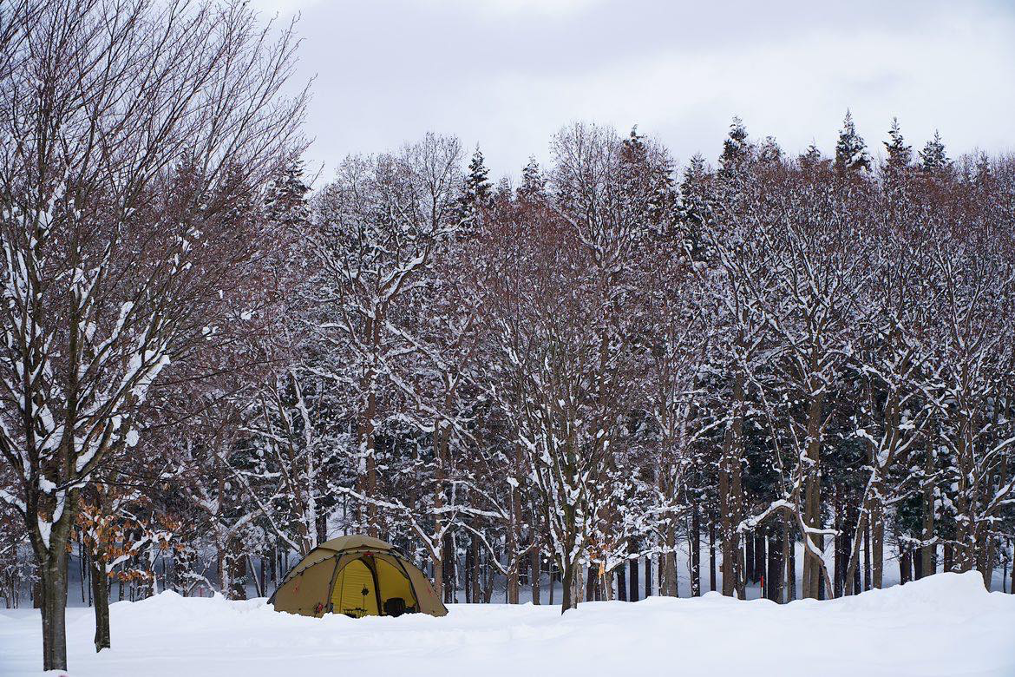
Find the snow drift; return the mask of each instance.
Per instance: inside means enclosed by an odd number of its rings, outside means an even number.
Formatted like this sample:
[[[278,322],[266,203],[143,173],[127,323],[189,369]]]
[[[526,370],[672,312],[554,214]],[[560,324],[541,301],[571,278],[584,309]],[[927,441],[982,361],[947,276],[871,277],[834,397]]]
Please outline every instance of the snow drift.
[[[96,656],[90,644],[94,627],[90,609],[69,609],[68,628],[70,674],[76,677],[92,675],[234,675],[275,677],[288,674],[320,674],[341,665],[343,674],[408,674],[423,676],[556,674],[561,675],[675,674],[692,675],[923,675],[1012,675],[1014,670],[1014,596],[984,591],[979,574],[942,574],[897,587],[826,602],[804,600],[781,606],[765,600],[741,602],[710,593],[699,599],[651,598],[638,603],[610,602],[588,603],[562,617],[557,606],[451,605],[448,617],[410,616],[353,620],[339,615],[316,619],[275,612],[263,599],[232,603],[222,598],[184,598],[170,591],[140,602],[111,605],[113,649]],[[41,664],[40,620],[33,610],[0,611],[0,675],[38,675]]]

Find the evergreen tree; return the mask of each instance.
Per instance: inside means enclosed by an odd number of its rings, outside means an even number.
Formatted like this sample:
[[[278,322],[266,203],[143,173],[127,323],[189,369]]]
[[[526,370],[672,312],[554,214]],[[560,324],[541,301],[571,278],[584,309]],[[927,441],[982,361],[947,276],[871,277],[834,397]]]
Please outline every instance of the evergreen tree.
[[[776,164],[783,158],[783,152],[774,136],[767,136],[764,140],[759,148],[758,155],[759,162],[763,164]]]
[[[522,182],[520,186],[517,190],[517,195],[519,199],[535,199],[545,197],[546,193],[546,180],[537,162],[534,157],[530,156],[529,160],[522,171]]]
[[[497,184],[489,199],[479,203],[486,206],[490,206],[499,201],[511,201],[513,191],[510,179],[507,177],[502,177]]]
[[[920,152],[921,164],[923,171],[930,173],[936,172],[945,169],[949,166],[950,161],[946,154],[945,146],[937,129],[936,129],[932,140],[928,141],[925,146]]]
[[[834,165],[839,174],[870,169],[870,160],[863,138],[858,135],[849,108],[845,116],[843,124],[836,147]]]
[[[637,127],[633,127],[628,138],[623,141],[621,147],[623,192],[627,195],[649,196],[646,213],[650,226],[659,232],[667,232],[672,225],[677,208],[677,198],[673,178],[673,168],[665,155],[653,151],[645,140],[646,136],[637,133]],[[628,206],[637,210],[642,209],[642,204]]]
[[[898,171],[904,169],[910,165],[912,158],[912,148],[905,143],[896,117],[894,117],[889,132],[890,141],[884,142],[887,152],[887,167],[889,171]]]
[[[982,152],[978,155],[976,162],[976,167],[975,180],[979,186],[986,186],[992,175],[991,163],[989,157],[986,153]]]
[[[464,180],[463,193],[460,199],[459,216],[461,225],[467,227],[473,223],[478,210],[492,206],[494,198],[493,189],[488,176],[490,170],[485,166],[484,157],[478,145],[469,164],[469,170]]]
[[[701,193],[701,187],[705,185],[709,178],[709,171],[706,165],[704,157],[698,152],[689,159],[689,164],[684,170],[680,186],[682,202]]]
[[[798,156],[798,163],[803,170],[813,170],[819,167],[823,162],[822,154],[813,141],[806,150],[806,151]]]
[[[680,198],[678,214],[684,241],[685,249],[696,262],[709,259],[703,229],[708,215],[712,176],[701,154],[696,153],[691,158],[683,173],[680,188]]]
[[[310,189],[303,179],[303,162],[298,160],[288,164],[279,177],[271,184],[265,203],[267,216],[275,223],[285,226],[293,226],[305,222],[309,215],[309,208],[307,202],[307,195]]]
[[[722,178],[727,179],[734,178],[741,170],[745,169],[752,152],[751,144],[748,140],[748,133],[741,119],[735,115],[732,120],[728,136],[723,145],[723,149],[719,161],[720,168],[719,173]]]

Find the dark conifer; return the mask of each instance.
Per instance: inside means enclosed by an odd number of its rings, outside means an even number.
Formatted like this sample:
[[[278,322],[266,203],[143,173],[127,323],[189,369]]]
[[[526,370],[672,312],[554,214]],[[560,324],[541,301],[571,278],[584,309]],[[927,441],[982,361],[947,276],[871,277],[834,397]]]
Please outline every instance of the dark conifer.
[[[546,196],[546,180],[537,162],[534,157],[530,156],[529,160],[522,171],[522,181],[520,187],[516,190],[518,199],[527,199],[531,200],[541,198]]]
[[[912,148],[905,143],[897,118],[894,117],[889,132],[889,141],[883,142],[887,152],[887,169],[892,172],[898,171],[906,168],[910,165],[912,158]]]
[[[659,233],[666,233],[672,228],[677,209],[677,198],[673,177],[673,168],[668,158],[663,154],[654,151],[646,141],[646,137],[638,133],[637,127],[633,127],[628,138],[621,143],[621,165],[622,195],[628,196],[626,207],[636,213],[643,213],[647,218],[649,227]]]
[[[763,141],[758,150],[758,159],[760,163],[767,165],[771,165],[779,163],[783,156],[783,152],[774,136],[767,136]]]
[[[477,214],[481,209],[488,208],[494,203],[494,191],[488,176],[490,170],[485,166],[484,157],[478,145],[469,163],[469,169],[464,181],[463,190],[458,209],[460,224],[463,228],[469,228],[475,220]]]
[[[842,174],[870,169],[870,158],[867,152],[864,140],[857,132],[849,108],[846,114],[836,147],[834,165],[837,171]]]
[[[303,179],[303,164],[299,160],[288,164],[279,177],[272,184],[265,202],[266,211],[269,218],[275,223],[286,226],[292,226],[306,221],[309,214],[309,208],[307,202],[307,195],[310,189]]]
[[[736,116],[732,119],[728,136],[723,145],[723,150],[719,159],[719,175],[724,179],[732,179],[746,167],[752,151],[746,128],[740,118]]]
[[[949,167],[950,161],[946,154],[946,149],[938,130],[935,130],[933,138],[929,140],[919,154],[921,159],[921,164],[922,170],[928,173],[933,173],[944,170]]]
[[[823,161],[822,153],[813,142],[804,152],[798,156],[798,163],[801,168],[805,170],[812,170],[816,169],[822,165]]]

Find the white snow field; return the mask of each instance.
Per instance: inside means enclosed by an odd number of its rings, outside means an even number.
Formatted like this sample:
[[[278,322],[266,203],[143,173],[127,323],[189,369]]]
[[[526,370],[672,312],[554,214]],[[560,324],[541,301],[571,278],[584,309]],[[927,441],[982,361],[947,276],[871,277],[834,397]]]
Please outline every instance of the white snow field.
[[[185,677],[214,676],[272,677],[320,674],[451,676],[620,675],[645,673],[655,675],[764,675],[963,676],[1014,675],[1014,596],[984,590],[978,574],[941,574],[905,585],[826,602],[800,601],[782,606],[763,600],[740,602],[712,593],[698,599],[651,598],[637,603],[611,602],[587,603],[561,617],[558,607],[525,605],[452,605],[448,617],[410,616],[354,620],[339,615],[316,619],[277,613],[262,599],[232,603],[220,598],[183,598],[171,592],[144,601],[115,603],[111,608],[112,649],[95,655],[91,643],[94,627],[89,608],[75,608],[68,611],[69,673],[72,677],[133,675]],[[34,610],[0,610],[0,676],[35,675],[41,672],[40,621]]]

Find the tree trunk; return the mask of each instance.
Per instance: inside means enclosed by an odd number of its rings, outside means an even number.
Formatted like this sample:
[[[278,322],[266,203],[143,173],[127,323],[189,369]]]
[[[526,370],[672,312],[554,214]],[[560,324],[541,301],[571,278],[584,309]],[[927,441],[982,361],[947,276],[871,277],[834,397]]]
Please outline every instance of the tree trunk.
[[[644,597],[647,598],[652,595],[652,554],[647,554],[645,558],[644,570],[645,576],[645,593]]]
[[[568,610],[573,608],[577,608],[577,599],[575,595],[576,572],[577,566],[575,562],[570,562],[565,566],[563,579],[562,594],[562,614]]]
[[[555,590],[555,586],[557,574],[553,558],[549,563],[549,581],[548,604],[552,606],[554,605]]]
[[[846,564],[843,559],[844,543],[844,535],[843,512],[841,496],[841,488],[838,484],[835,489],[834,510],[834,527],[838,534],[833,537],[834,545],[834,568],[833,579],[834,589],[833,591],[834,597],[841,597],[844,591],[843,587],[843,583],[846,577]]]
[[[899,561],[900,571],[900,583],[905,584],[911,580],[912,565],[911,562],[912,558],[909,550],[901,552]]]
[[[766,573],[767,553],[767,539],[765,530],[758,530],[755,535],[755,563],[756,581],[764,584],[764,577]]]
[[[983,554],[979,560],[980,568],[985,588],[990,591],[994,568],[996,552],[995,551],[995,542],[993,538],[983,537],[980,550]]]
[[[716,591],[717,587],[716,552],[716,526],[715,519],[711,517],[709,527],[709,568],[710,591]]]
[[[791,596],[792,584],[795,578],[795,574],[792,564],[794,541],[791,537],[791,528],[788,516],[784,515],[781,521],[782,525],[782,563],[783,567],[782,582],[783,593],[779,601],[784,602],[789,602],[792,598]]]
[[[660,594],[673,597],[678,597],[676,561],[676,528],[672,521],[667,524],[665,531],[667,551],[662,555],[661,570],[661,579]]]
[[[788,586],[787,599],[789,601],[797,600],[796,558],[796,544],[797,540],[795,530],[791,529],[791,536],[788,549],[788,569],[787,582]]]
[[[88,576],[88,570],[89,566],[86,560],[88,559],[83,547],[80,531],[77,531],[77,548],[79,556],[79,566],[80,588],[81,600],[83,604],[86,600],[86,584]]]
[[[639,560],[636,556],[629,561],[629,593],[628,597],[629,601],[634,602],[639,601]]]
[[[729,457],[733,453],[728,451],[728,457],[724,461],[725,469],[721,470],[719,488],[721,496],[721,526],[722,540],[721,544],[722,556],[721,561],[722,595],[733,596],[739,591],[741,577],[739,535],[736,529],[739,518],[739,492],[735,487],[739,482],[735,481],[735,476],[739,474],[740,462]],[[733,437],[732,433],[727,437]]]
[[[376,415],[377,401],[372,370],[368,378],[368,398],[366,410],[362,425],[362,442],[361,455],[363,453],[365,477],[362,478],[363,484],[361,492],[369,499],[375,499],[376,487],[375,427],[374,419]],[[368,535],[372,537],[378,537],[377,506],[370,500],[367,504],[366,526]],[[376,336],[376,330],[371,332]]]
[[[747,583],[752,584],[758,581],[755,568],[756,561],[755,554],[755,533],[744,533],[745,565],[745,579]]]
[[[92,583],[91,589],[94,602],[95,628],[94,643],[96,652],[100,652],[103,648],[110,648],[109,606],[108,581],[105,562],[90,558],[91,562],[90,572]]]
[[[1010,564],[1009,571],[1009,593],[1012,595],[1016,594],[1016,557],[1013,557],[1009,564]],[[1013,548],[1013,553],[1016,554],[1016,548]]]
[[[506,601],[510,604],[518,604],[519,602],[520,589],[518,571],[517,566],[511,566],[506,583]],[[510,561],[505,563],[511,565]]]
[[[530,554],[531,560],[531,571],[532,603],[539,606],[541,593],[540,586],[541,569],[540,564],[540,552],[534,539]]]
[[[690,585],[691,587],[690,593],[693,598],[701,595],[701,572],[700,531],[701,529],[699,508],[697,502],[692,507],[691,527],[689,539],[690,543],[690,565],[689,570],[691,581]]]
[[[768,565],[765,580],[765,587],[766,597],[770,600],[778,603],[782,601],[782,582],[784,567],[783,546],[783,534],[771,529],[768,546]]]
[[[433,577],[433,583],[434,591],[438,599],[444,600],[443,589],[443,581],[444,577],[443,564],[442,560],[438,558],[432,557]]]
[[[479,603],[481,595],[480,588],[480,547],[479,538],[473,538],[471,542],[473,568],[471,574],[472,597],[473,603]]]
[[[475,567],[475,563],[473,559],[473,544],[477,539],[475,535],[471,535],[468,547],[465,554],[464,573],[466,580],[464,594],[466,603],[471,603],[475,601],[472,592],[472,581],[473,571]]]
[[[267,587],[268,580],[267,569],[267,563],[268,559],[262,555],[260,558],[260,564],[258,573],[260,584],[259,596],[268,596]],[[168,589],[168,578],[164,580],[164,588]],[[164,563],[164,575],[166,571]]]
[[[67,598],[67,550],[54,542],[51,551],[40,564],[42,623],[43,627],[43,656],[44,670],[67,670],[65,613]]]
[[[805,451],[809,465],[805,477],[805,507],[804,524],[811,529],[819,529],[823,528],[822,519],[821,486],[821,431],[824,399],[820,383],[810,383],[810,389],[814,394],[808,408],[807,425],[808,439]],[[825,570],[823,559],[806,547],[804,554],[804,575],[802,595],[806,598],[819,599],[822,592]],[[819,552],[824,551],[824,535],[815,533],[805,533],[804,537]]]
[[[861,593],[861,566],[853,566],[853,577],[851,589],[853,590],[853,594],[857,595]],[[854,509],[850,524],[853,525],[850,537],[851,542],[858,538],[858,521],[856,521],[856,517],[858,517],[858,510]]]
[[[510,494],[511,522],[507,531],[506,556],[506,563],[509,567],[509,572],[506,583],[506,593],[508,604],[518,604],[520,590],[518,573],[519,561],[513,561],[519,548],[521,533],[520,529],[521,521],[521,499],[518,487],[512,487]],[[515,444],[515,468],[522,468],[522,445]],[[452,404],[450,398],[447,403],[450,410]]]
[[[872,586],[871,545],[871,531],[870,524],[866,522],[863,535],[864,539],[864,590],[870,590]]]
[[[483,594],[483,599],[484,603],[490,603],[494,589],[495,577],[493,571],[493,567],[487,566],[485,569],[485,580]],[[490,557],[489,552],[485,556]]]
[[[931,543],[935,535],[935,514],[934,483],[928,480],[934,474],[934,438],[929,441],[926,453],[925,466],[925,477],[923,499],[922,539],[925,543],[921,553],[921,576],[932,576],[936,571],[936,545]]]
[[[871,557],[872,573],[872,586],[877,589],[882,588],[883,576],[883,568],[884,525],[882,511],[881,500],[877,497],[872,503],[872,507],[870,516],[871,524],[871,535],[872,553]]]
[[[325,512],[321,512],[316,515],[315,522],[315,527],[317,542],[320,543],[327,541],[327,515]]]
[[[842,521],[843,531],[841,535],[841,565],[844,570],[842,585],[845,594],[855,595],[861,591],[860,580],[861,566],[860,562],[863,530],[866,529],[867,519],[867,512],[860,509],[848,499],[843,505],[843,517]]]
[[[442,566],[444,599],[445,603],[450,603],[454,600],[450,596],[454,594],[454,547],[451,534],[446,532],[442,540]]]
[[[730,596],[736,595],[743,599],[743,582],[738,526],[740,522],[742,505],[741,462],[743,454],[744,380],[744,376],[739,369],[734,379],[733,394],[733,418],[730,428],[726,431],[719,475],[719,494],[722,546],[722,577],[723,595]]]
[[[237,539],[234,545],[234,551],[230,557],[230,566],[232,570],[230,578],[232,582],[232,591],[231,599],[238,600],[247,600],[246,584],[247,576],[247,563],[245,558],[239,554],[240,544],[239,539]]]
[[[89,584],[87,587],[87,595],[88,597],[87,602],[89,607],[93,606],[94,601],[93,598],[93,593],[92,586],[94,585],[93,576],[90,574],[92,565],[90,556],[86,554],[84,557],[88,560],[88,567],[86,572],[88,576],[89,580]]]

